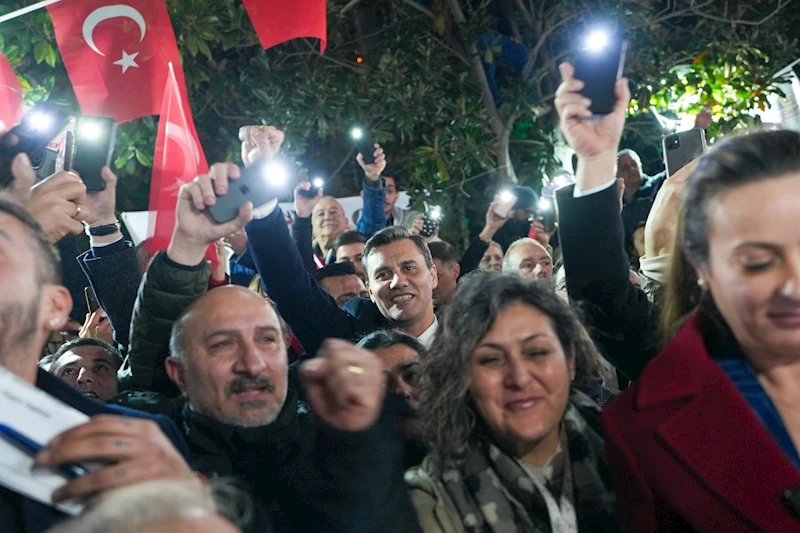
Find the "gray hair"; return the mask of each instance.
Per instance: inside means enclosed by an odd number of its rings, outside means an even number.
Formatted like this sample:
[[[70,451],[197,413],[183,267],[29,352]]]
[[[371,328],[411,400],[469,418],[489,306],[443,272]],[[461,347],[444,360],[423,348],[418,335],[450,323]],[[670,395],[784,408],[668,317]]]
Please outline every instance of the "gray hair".
[[[111,531],[115,533],[139,533],[160,522],[175,517],[188,510],[200,510],[212,514],[218,514],[239,525],[245,524],[252,520],[253,513],[252,502],[245,492],[226,481],[214,480],[207,486],[197,479],[187,481],[165,480],[149,481],[126,486],[109,492],[101,499],[97,505],[79,516],[63,522],[47,532],[52,533],[105,533]]]
[[[458,465],[464,458],[466,448],[477,440],[486,438],[482,432],[471,396],[469,362],[474,348],[491,327],[500,311],[513,304],[521,303],[537,309],[549,317],[567,358],[576,362],[576,376],[571,385],[576,388],[584,388],[590,376],[592,367],[591,357],[594,347],[575,312],[545,284],[514,274],[481,271],[459,287],[454,300],[446,310],[436,338],[427,359],[422,362],[420,391],[422,396],[420,418],[424,427],[425,439],[434,457],[441,465],[452,464]]]
[[[640,157],[634,150],[630,149],[624,149],[619,151],[617,155],[617,159],[623,156],[628,156],[636,163],[640,170],[642,170],[642,162]]]
[[[515,241],[510,245],[506,251],[503,259],[502,270],[505,273],[517,271],[511,264],[510,256],[514,250],[523,246],[529,245],[538,247],[542,249],[552,257],[549,251],[540,243],[534,239],[526,237]]]

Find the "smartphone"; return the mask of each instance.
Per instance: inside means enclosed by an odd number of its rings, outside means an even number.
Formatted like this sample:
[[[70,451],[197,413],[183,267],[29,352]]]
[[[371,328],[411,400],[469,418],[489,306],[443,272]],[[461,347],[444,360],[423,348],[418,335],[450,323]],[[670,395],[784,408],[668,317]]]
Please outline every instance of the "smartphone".
[[[362,156],[364,164],[373,164],[375,161],[374,155],[375,149],[374,145],[375,143],[369,131],[361,127],[355,127],[351,129],[351,135],[358,151]]]
[[[89,313],[94,313],[100,306],[95,293],[92,287],[90,286],[84,288],[85,298],[86,302]]]
[[[540,221],[544,227],[544,232],[551,233],[555,231],[556,215],[552,198],[548,197],[542,197],[539,202],[539,208],[537,211],[538,217],[542,218]]]
[[[285,193],[287,188],[287,179],[285,168],[282,175],[274,166],[279,164],[263,157],[252,166],[242,169],[239,179],[229,181],[228,191],[225,195],[217,196],[215,205],[206,208],[216,223],[223,223],[235,219],[241,206],[250,200],[254,207],[258,207],[272,200]]]
[[[117,125],[113,118],[84,116],[77,120],[75,128],[74,147],[69,168],[78,174],[86,186],[87,190],[94,191],[100,191],[105,189],[105,184],[100,173],[102,168],[110,165],[115,144]]]
[[[574,77],[584,82],[584,88],[579,92],[591,100],[590,109],[595,116],[607,115],[612,111],[616,103],[615,85],[622,75],[627,48],[627,42],[622,36],[610,35],[604,32],[594,31],[587,36],[583,47],[576,52]]]
[[[11,163],[15,156],[21,153],[26,153],[37,171],[37,177],[48,171],[52,164],[53,170],[59,153],[48,150],[47,145],[54,138],[66,127],[70,119],[69,115],[52,105],[45,102],[37,104],[24,115],[19,124],[14,127],[0,138],[0,189],[8,187],[14,179],[11,173]],[[44,177],[51,175],[47,173]]]
[[[704,129],[694,128],[689,130],[668,135],[662,138],[663,153],[667,174],[669,178],[682,168],[705,153],[707,149]]]
[[[423,216],[423,227],[420,232],[421,236],[426,238],[432,236],[436,230],[440,225],[442,215],[440,207],[433,206],[426,211],[426,212]]]
[[[500,196],[500,202],[495,208],[493,212],[498,216],[502,218],[507,218],[509,214],[516,202],[518,198],[512,193],[505,190]]]
[[[321,178],[316,178],[310,181],[311,187],[307,190],[301,189],[297,192],[301,196],[309,198],[315,198],[320,190],[324,185],[324,180]]]

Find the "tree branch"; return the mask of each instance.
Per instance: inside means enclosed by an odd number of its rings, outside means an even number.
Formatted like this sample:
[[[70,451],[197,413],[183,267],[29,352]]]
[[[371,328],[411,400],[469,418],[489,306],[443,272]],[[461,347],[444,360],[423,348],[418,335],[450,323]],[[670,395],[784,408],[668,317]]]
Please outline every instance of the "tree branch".
[[[347,163],[353,156],[354,151],[356,147],[352,147],[348,152],[341,162],[331,175],[328,178],[327,182],[332,182],[337,176]]]
[[[431,11],[413,0],[403,0],[403,3],[423,13],[435,22],[437,19],[436,15]]]

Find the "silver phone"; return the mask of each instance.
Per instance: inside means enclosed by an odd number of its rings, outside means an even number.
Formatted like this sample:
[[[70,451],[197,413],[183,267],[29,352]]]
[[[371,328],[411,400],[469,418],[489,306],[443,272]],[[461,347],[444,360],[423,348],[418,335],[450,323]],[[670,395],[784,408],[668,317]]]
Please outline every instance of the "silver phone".
[[[667,177],[671,177],[682,168],[705,153],[707,149],[704,129],[694,128],[689,130],[667,135],[662,139],[663,153],[667,175]]]

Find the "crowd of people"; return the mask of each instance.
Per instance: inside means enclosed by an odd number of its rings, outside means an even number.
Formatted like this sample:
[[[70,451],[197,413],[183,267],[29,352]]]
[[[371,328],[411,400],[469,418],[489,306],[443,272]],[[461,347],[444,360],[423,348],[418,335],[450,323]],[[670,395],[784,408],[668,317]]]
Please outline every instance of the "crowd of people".
[[[424,215],[397,207],[400,172],[386,169],[388,155],[376,144],[373,164],[360,155],[364,208],[349,222],[339,201],[302,182],[295,190],[296,217],[289,226],[276,200],[260,206],[243,204],[234,220],[218,224],[206,212],[242,174],[236,164],[218,163],[179,190],[174,233],[167,249],[153,253],[124,239],[116,214],[116,176],[105,167],[103,191],[87,191],[79,176],[62,171],[39,183],[25,153],[7,162],[14,179],[0,197],[0,366],[90,419],[55,437],[36,453],[34,465],[55,475],[76,464],[86,468],[81,476],[65,478],[50,498],[38,499],[0,475],[0,530],[14,532],[177,531],[208,532],[641,532],[800,531],[800,209],[800,134],[783,130],[752,132],[721,141],[708,153],[671,176],[645,177],[637,154],[619,150],[630,95],[624,78],[616,85],[616,106],[610,114],[594,118],[570,64],[564,64],[555,103],[563,136],[578,156],[573,183],[555,191],[556,229],[548,228],[538,195],[530,187],[515,187],[513,209],[504,214],[500,192],[487,206],[484,227],[461,255],[435,232],[423,237]],[[245,126],[240,133],[244,167],[278,154],[285,134],[273,126]],[[69,517],[58,503],[81,502],[84,513]],[[204,257],[213,244],[221,265],[213,270]],[[91,246],[81,253],[74,236],[86,232]],[[83,302],[90,289],[100,307]]]

